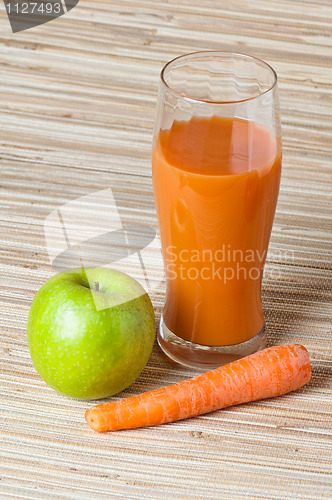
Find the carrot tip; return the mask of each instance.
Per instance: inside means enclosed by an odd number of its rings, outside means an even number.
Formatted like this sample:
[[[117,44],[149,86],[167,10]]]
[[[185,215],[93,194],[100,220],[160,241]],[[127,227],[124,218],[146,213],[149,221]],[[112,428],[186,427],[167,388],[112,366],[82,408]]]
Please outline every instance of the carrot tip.
[[[87,409],[85,413],[85,419],[89,426],[94,430],[98,432],[99,431],[99,427],[98,423],[94,417],[93,416],[93,409]]]
[[[85,419],[90,428],[97,432],[101,433],[107,431],[107,430],[111,430],[107,424],[107,422],[105,416],[99,411],[98,407],[93,407],[85,411]]]

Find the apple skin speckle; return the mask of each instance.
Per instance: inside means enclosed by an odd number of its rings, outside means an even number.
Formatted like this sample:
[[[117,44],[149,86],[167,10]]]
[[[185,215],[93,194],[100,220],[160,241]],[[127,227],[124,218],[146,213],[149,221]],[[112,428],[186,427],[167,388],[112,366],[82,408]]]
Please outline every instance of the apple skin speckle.
[[[149,297],[138,282],[126,274],[108,268],[90,268],[84,270],[76,269],[58,274],[45,283],[36,295],[30,309],[27,331],[30,354],[36,370],[47,384],[59,393],[73,398],[86,400],[106,398],[123,390],[133,383],[145,366],[150,356],[155,336],[155,319],[152,305]],[[103,292],[98,292],[98,301],[89,287],[95,280],[99,282]],[[105,307],[100,309],[97,305]]]

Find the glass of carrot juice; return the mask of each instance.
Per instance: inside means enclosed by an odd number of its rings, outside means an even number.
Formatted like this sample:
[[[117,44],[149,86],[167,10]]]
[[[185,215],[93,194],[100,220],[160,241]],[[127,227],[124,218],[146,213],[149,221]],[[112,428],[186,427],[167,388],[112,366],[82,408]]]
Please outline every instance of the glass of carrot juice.
[[[265,62],[245,54],[216,51],[204,51],[181,56],[171,61],[162,68],[153,141],[152,168],[154,190],[166,276],[166,296],[158,336],[159,345],[170,358],[185,365],[198,368],[212,368],[250,354],[265,346],[266,334],[261,298],[262,277],[278,196],[281,171],[281,140],[277,78],[275,71]]]

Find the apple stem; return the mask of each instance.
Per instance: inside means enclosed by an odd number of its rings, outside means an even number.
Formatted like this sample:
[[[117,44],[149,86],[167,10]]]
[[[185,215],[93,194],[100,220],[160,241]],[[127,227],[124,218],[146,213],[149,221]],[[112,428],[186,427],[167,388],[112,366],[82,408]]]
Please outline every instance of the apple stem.
[[[94,286],[95,284],[95,289],[98,293],[99,289],[99,281],[95,281]]]

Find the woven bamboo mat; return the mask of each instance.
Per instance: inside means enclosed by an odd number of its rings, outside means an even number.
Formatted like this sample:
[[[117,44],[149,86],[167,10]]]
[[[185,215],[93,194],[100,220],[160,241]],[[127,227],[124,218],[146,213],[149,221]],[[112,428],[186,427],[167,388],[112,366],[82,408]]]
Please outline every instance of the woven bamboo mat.
[[[1,3],[0,89],[1,197],[1,336],[0,340],[1,388],[0,497],[42,499],[60,498],[95,499],[99,498],[166,499],[311,499],[332,498],[332,390],[331,307],[331,268],[332,54],[332,5],[330,0],[293,1],[197,0],[82,0],[69,14],[45,25],[13,35]],[[123,220],[157,228],[151,180],[150,151],[159,71],[164,63],[175,55],[201,49],[241,50],[267,60],[278,72],[281,103],[284,154],[282,183],[263,287],[264,305],[270,345],[291,342],[302,342],[310,352],[313,364],[313,378],[307,388],[281,398],[235,407],[198,418],[159,427],[99,435],[87,428],[83,416],[88,403],[66,399],[53,392],[38,376],[29,357],[26,336],[26,320],[34,293],[56,271],[50,266],[44,235],[44,220],[54,209],[79,198],[111,187]],[[155,344],[151,359],[139,379],[119,397],[135,394],[181,380],[196,373],[167,361]],[[151,294],[158,320],[164,296],[164,283],[160,283]]]

